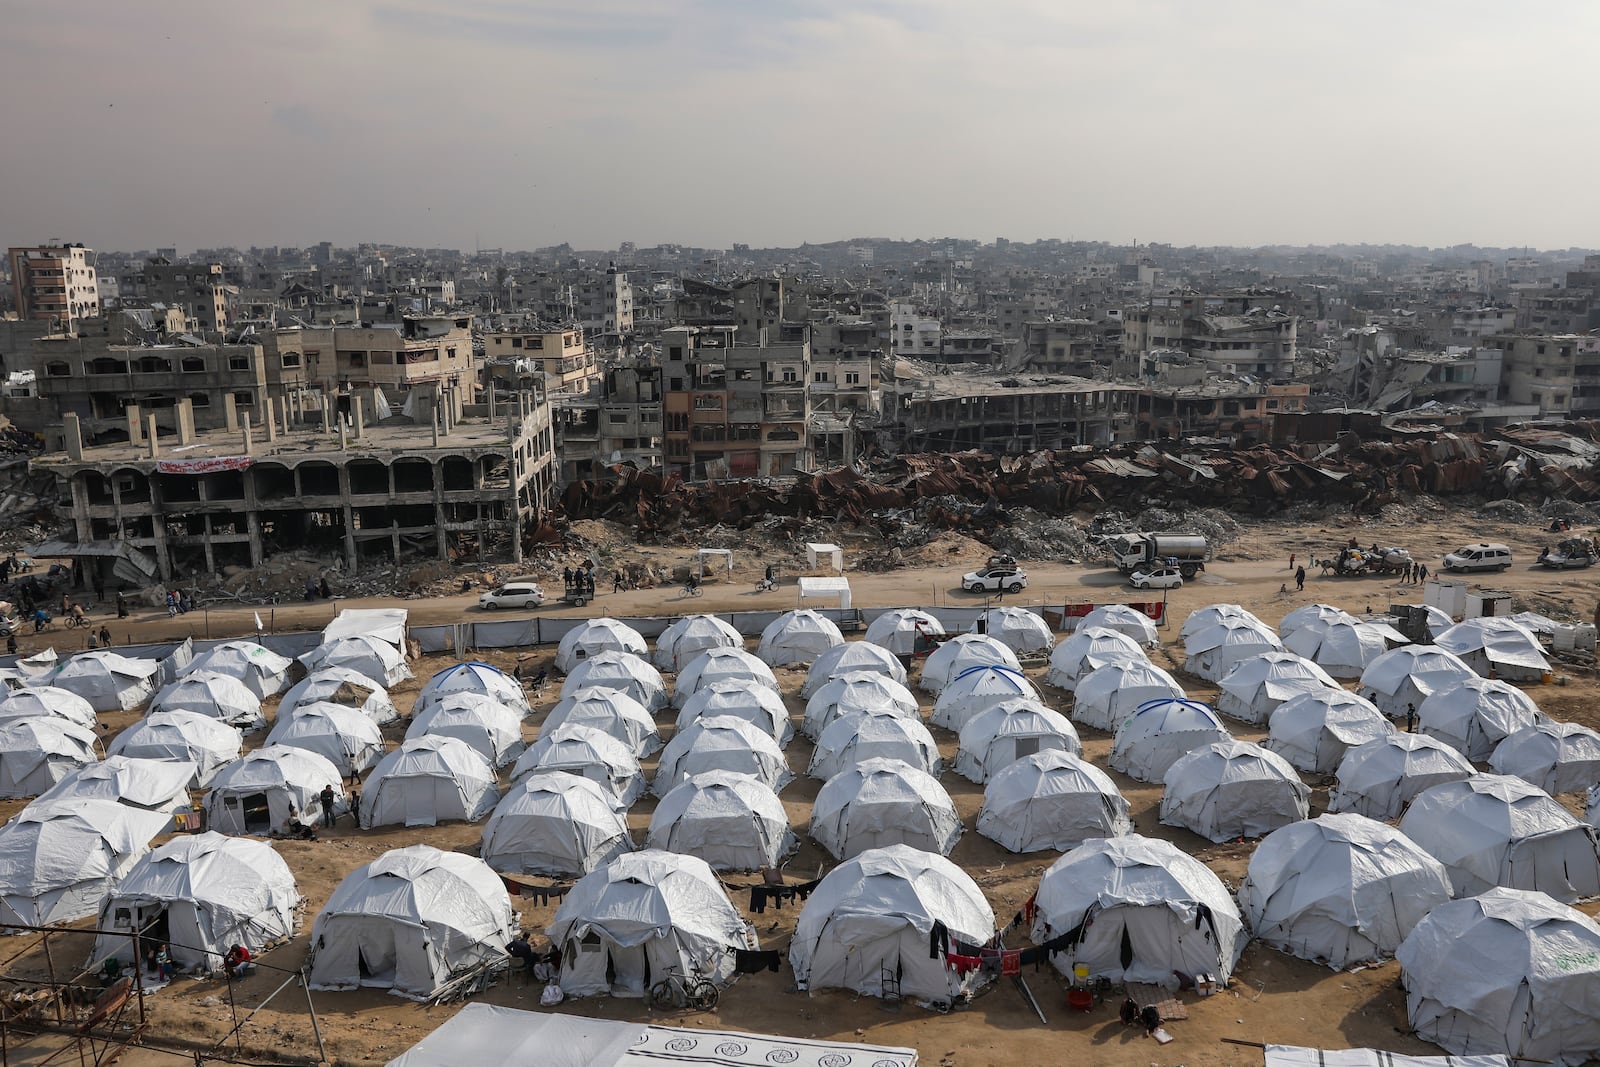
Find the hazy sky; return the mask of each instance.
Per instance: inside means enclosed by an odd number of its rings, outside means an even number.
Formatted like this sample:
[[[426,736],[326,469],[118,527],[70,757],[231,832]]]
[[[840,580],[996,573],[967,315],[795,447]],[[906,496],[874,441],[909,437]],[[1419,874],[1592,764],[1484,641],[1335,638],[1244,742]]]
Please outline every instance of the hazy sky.
[[[278,0],[12,1],[0,32],[0,83],[5,93],[0,245],[74,239],[102,249],[373,241],[465,247],[614,246],[620,241],[784,245],[857,236],[1063,238],[1208,244],[1383,242],[1546,246],[1600,245],[1593,43],[1600,38],[1600,4],[1579,0],[1525,4],[1471,0],[853,0]]]

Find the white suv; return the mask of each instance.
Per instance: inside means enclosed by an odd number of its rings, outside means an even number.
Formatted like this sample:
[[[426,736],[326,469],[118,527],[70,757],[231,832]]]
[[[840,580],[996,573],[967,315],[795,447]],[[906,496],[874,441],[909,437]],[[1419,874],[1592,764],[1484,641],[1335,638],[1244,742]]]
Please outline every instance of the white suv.
[[[1472,571],[1507,570],[1512,564],[1511,550],[1505,545],[1497,543],[1478,543],[1465,546],[1444,556],[1443,565],[1446,570],[1463,572]]]
[[[501,586],[480,596],[479,607],[484,610],[494,610],[501,607],[514,608],[539,607],[545,602],[545,595],[541,587],[533,579],[514,579]]]

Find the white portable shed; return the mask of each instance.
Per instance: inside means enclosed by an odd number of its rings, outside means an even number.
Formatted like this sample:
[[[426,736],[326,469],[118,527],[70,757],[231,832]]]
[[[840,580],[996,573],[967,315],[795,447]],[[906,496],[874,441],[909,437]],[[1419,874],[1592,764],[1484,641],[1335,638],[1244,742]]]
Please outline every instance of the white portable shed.
[[[827,569],[839,573],[843,572],[842,547],[827,543],[806,543],[808,569],[812,570]]]

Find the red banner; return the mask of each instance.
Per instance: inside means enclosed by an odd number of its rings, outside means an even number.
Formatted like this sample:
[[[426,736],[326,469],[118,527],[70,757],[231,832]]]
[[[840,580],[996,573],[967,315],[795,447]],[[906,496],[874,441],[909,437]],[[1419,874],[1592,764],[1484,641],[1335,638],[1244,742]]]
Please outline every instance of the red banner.
[[[223,471],[242,470],[252,465],[254,458],[247,456],[184,459],[170,459],[158,460],[156,467],[158,473],[199,475]]]

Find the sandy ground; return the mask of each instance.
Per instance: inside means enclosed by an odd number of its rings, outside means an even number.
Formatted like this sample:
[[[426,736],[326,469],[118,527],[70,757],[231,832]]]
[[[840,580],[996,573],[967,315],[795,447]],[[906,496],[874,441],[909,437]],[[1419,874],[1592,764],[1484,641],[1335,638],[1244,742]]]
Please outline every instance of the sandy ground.
[[[700,1016],[651,1013],[636,1001],[596,998],[566,1002],[560,1010],[603,1017],[914,1046],[928,1064],[1048,1063],[1082,1059],[1129,1066],[1259,1064],[1259,1051],[1221,1042],[1222,1038],[1340,1047],[1366,1045],[1419,1054],[1437,1051],[1408,1035],[1395,964],[1340,974],[1253,944],[1246,950],[1230,989],[1204,1001],[1186,993],[1190,1018],[1168,1025],[1176,1041],[1163,1047],[1119,1026],[1113,1003],[1083,1014],[1066,1010],[1063,983],[1050,969],[1024,975],[1049,1019],[1042,1024],[1010,983],[998,983],[966,1009],[940,1016],[907,1003],[891,1011],[873,999],[834,992],[799,995],[788,970],[745,977],[725,993],[717,1013]],[[1225,549],[1203,578],[1173,593],[1157,662],[1175,669],[1183,660],[1176,629],[1188,612],[1216,601],[1241,603],[1272,624],[1294,607],[1321,601],[1358,612],[1421,599],[1415,587],[1377,579],[1308,577],[1304,593],[1296,593],[1287,557],[1330,556],[1347,537],[1404,544],[1433,567],[1442,553],[1467,540],[1492,539],[1510,543],[1520,563],[1477,584],[1513,591],[1520,607],[1589,618],[1600,592],[1600,571],[1556,574],[1528,568],[1546,538],[1537,529],[1500,527],[1459,512],[1400,529],[1358,525],[1261,526]],[[265,962],[292,968],[304,960],[311,918],[344,874],[387,849],[417,842],[475,852],[481,828],[473,824],[360,833],[346,822],[314,843],[279,843],[307,901],[306,921],[298,939],[269,953]],[[451,1016],[456,1007],[421,1007],[383,993],[314,993],[329,1058],[347,1064],[382,1064]],[[1002,922],[1016,912],[1056,853],[1013,855],[972,830],[983,789],[948,771],[942,777],[969,828],[951,856],[978,881]],[[150,612],[110,623],[117,641],[252,633],[256,609],[277,630],[320,628],[340,608],[395,604],[379,598],[198,612],[175,619]],[[541,611],[565,615],[636,615],[794,606],[793,585],[766,594],[752,591],[763,561],[750,554],[732,575],[691,601],[673,588],[607,594],[585,610],[550,607]],[[857,605],[982,603],[957,588],[958,575],[987,554],[980,545],[950,536],[923,553],[943,562],[886,573],[850,575]],[[156,1033],[188,1041],[217,1042],[233,1025],[223,983],[183,979],[145,999]],[[239,1050],[247,1056],[315,1056],[304,993],[292,985],[258,1012],[239,1035]],[[1254,843],[1214,844],[1157,822],[1160,789],[1111,774],[1131,803],[1138,832],[1175,841],[1237,887]],[[1099,565],[1026,565],[1032,579],[1029,591],[1009,602],[1053,604],[1147,599],[1122,586],[1114,571]],[[799,734],[786,751],[797,778],[782,795],[803,844],[788,869],[807,878],[832,861],[803,834],[819,783],[804,776],[813,746]],[[1600,726],[1593,672],[1562,666],[1570,684],[1535,687],[1532,695],[1553,716]],[[402,601],[416,624],[477,618],[476,594]],[[786,948],[797,911],[752,916],[764,947]],[[509,979],[481,999],[538,1011],[538,989]],[[240,1014],[260,1004],[280,980],[262,972],[234,988]],[[1084,729],[1085,755],[1104,768],[1111,737]],[[796,695],[804,671],[778,671],[796,723],[804,705]],[[541,932],[555,909],[518,902],[525,927]],[[646,796],[628,815],[637,841],[642,841],[655,800]],[[121,1062],[141,1066],[175,1062],[170,1056],[134,1049]],[[557,695],[553,684],[525,728],[530,740]],[[437,655],[413,666],[421,679],[453,661]],[[1216,688],[1185,675],[1191,696],[1212,701]],[[87,950],[57,942],[53,955],[59,967]],[[411,681],[394,691],[402,711],[410,707],[419,683]],[[1325,809],[1328,781],[1313,781],[1313,815]],[[935,729],[948,767],[955,755],[955,735]],[[657,561],[686,560],[686,551],[639,550]],[[43,1051],[12,1049],[11,1062],[39,1062]],[[1046,698],[1066,712],[1071,696],[1047,687]],[[1258,741],[1265,732],[1230,723],[1237,737]],[[107,715],[108,737],[136,717]],[[519,653],[509,650],[484,657],[508,668]],[[531,649],[533,663],[549,663],[554,648]],[[35,953],[8,969],[42,963]],[[22,804],[0,805],[6,817]]]

